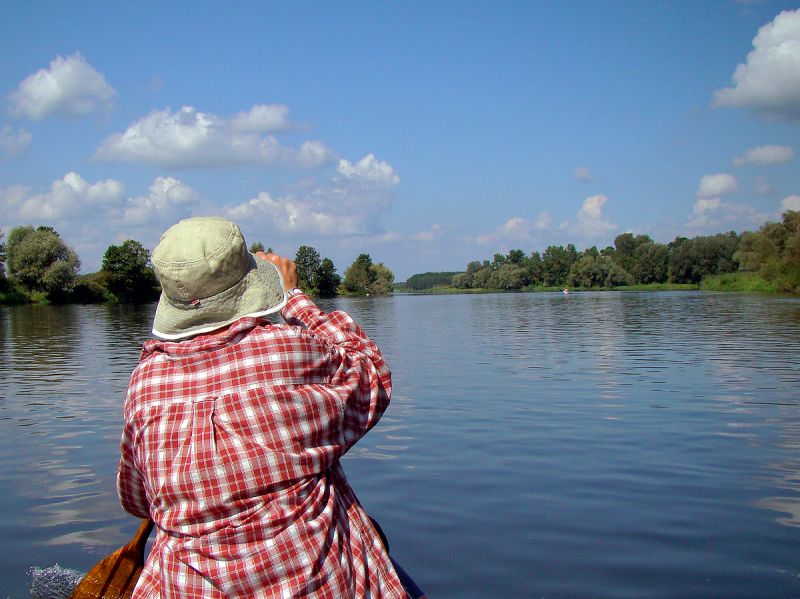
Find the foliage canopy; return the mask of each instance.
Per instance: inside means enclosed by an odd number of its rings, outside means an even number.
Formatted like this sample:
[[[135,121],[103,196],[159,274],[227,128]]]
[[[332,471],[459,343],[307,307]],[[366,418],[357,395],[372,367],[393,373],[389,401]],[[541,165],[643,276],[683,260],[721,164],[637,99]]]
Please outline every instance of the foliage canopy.
[[[150,260],[150,252],[135,240],[127,240],[118,246],[114,245],[109,246],[104,255],[102,262],[101,270],[107,274],[107,288],[119,301],[128,302],[150,301],[158,297],[158,284]]]
[[[27,291],[45,293],[50,299],[59,301],[65,299],[73,287],[80,264],[77,254],[63,242],[58,233],[51,227],[35,227],[29,226],[14,227],[9,234],[7,248],[7,257],[8,275],[17,284]]]

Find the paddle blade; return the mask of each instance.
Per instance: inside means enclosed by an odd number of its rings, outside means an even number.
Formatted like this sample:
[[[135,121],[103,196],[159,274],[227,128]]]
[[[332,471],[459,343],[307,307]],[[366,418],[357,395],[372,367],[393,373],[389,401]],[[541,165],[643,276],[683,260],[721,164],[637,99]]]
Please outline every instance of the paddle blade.
[[[72,593],[71,599],[129,599],[141,573],[145,559],[144,553],[146,542],[153,525],[152,521],[145,520],[129,543],[103,559],[94,566],[86,575]]]

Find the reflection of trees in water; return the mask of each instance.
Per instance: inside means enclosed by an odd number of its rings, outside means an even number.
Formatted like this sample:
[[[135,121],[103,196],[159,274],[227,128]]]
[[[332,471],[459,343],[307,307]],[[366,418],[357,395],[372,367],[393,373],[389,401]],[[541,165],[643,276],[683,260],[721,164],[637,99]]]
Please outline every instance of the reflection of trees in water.
[[[497,295],[481,296],[471,303],[472,312],[464,320],[471,325],[473,343],[489,354],[482,377],[507,387],[515,379],[528,380],[530,387],[519,392],[526,402],[547,411],[579,406],[581,418],[592,416],[652,427],[652,440],[663,439],[673,419],[701,411],[710,414],[704,421],[709,428],[695,431],[699,443],[715,447],[713,440],[702,441],[702,436],[735,437],[752,448],[754,457],[772,477],[758,482],[765,494],[782,488],[786,492],[760,500],[757,505],[780,512],[779,523],[800,527],[800,461],[796,457],[800,442],[797,389],[800,378],[800,326],[796,300],[774,297],[711,294],[698,292],[662,293],[602,293]],[[646,413],[655,408],[677,410],[660,418]]]
[[[800,401],[797,396],[798,380],[800,372],[800,321],[796,301],[785,298],[742,295],[734,296],[708,295],[701,321],[711,323],[704,330],[699,340],[708,351],[708,375],[713,381],[711,399],[718,403],[716,410],[726,415],[726,430],[718,434],[736,438],[754,448],[756,454],[774,461],[763,463],[764,471],[770,473],[765,483],[759,482],[767,492],[784,491],[780,496],[767,496],[755,503],[759,506],[782,514],[775,521],[787,526],[800,527],[800,459],[796,458],[800,444]]]
[[[153,306],[68,305],[64,306],[26,305],[3,309],[2,358],[0,365],[0,391],[4,412],[0,425],[0,492],[21,521],[35,530],[50,530],[51,534],[38,542],[44,545],[72,544],[99,547],[94,556],[123,541],[129,533],[122,530],[129,519],[122,512],[115,492],[115,477],[122,420],[121,414],[126,384],[148,332]],[[119,519],[119,529],[107,530],[115,514]]]

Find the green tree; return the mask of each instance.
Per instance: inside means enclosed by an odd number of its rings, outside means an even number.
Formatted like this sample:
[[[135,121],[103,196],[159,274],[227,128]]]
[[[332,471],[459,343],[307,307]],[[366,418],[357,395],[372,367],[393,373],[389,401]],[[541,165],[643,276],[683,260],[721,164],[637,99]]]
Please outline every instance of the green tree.
[[[543,284],[543,274],[544,272],[542,258],[540,253],[536,251],[533,251],[529,259],[529,274],[532,285],[539,285]]]
[[[746,233],[742,235],[739,249],[736,256],[743,271],[758,271],[761,277],[774,284],[780,291],[800,292],[800,211],[787,211],[783,214],[781,223],[766,222],[757,233]]]
[[[134,240],[127,240],[118,246],[112,245],[107,248],[102,261],[101,270],[107,274],[107,286],[110,292],[119,300],[125,302],[137,302],[154,300],[158,295],[158,283],[151,265],[149,251],[138,242]]]
[[[250,253],[265,252],[265,249],[263,244],[261,241],[252,242],[249,248]],[[270,251],[265,253],[272,253],[270,247]]]
[[[368,293],[372,284],[375,280],[375,276],[372,270],[372,261],[370,255],[361,253],[345,272],[343,286],[345,290],[351,293]]]
[[[780,250],[775,244],[772,238],[762,231],[756,232],[746,232],[742,234],[739,248],[735,254],[735,258],[739,263],[740,270],[746,272],[758,272],[765,263],[780,260]]]
[[[52,299],[63,299],[72,289],[80,264],[77,254],[63,242],[58,233],[51,227],[39,227],[35,229],[31,226],[14,227],[9,234],[7,246],[7,257],[8,275],[27,291],[46,293]]]
[[[316,281],[319,294],[323,297],[331,297],[336,295],[336,291],[341,283],[341,278],[337,273],[333,262],[328,258],[324,258],[321,262],[316,277]]]
[[[371,269],[373,274],[373,281],[369,288],[371,294],[378,295],[387,295],[391,293],[393,289],[394,276],[391,270],[382,263],[372,265]]]
[[[467,264],[466,272],[464,273],[465,277],[462,281],[459,277],[458,284],[453,283],[453,285],[457,287],[464,288],[469,288],[473,286],[473,278],[475,274],[482,268],[481,262],[477,261],[472,261]],[[465,285],[465,287],[460,286]]]
[[[342,285],[347,292],[359,294],[375,294],[379,295],[391,293],[393,287],[394,275],[383,263],[373,264],[370,255],[361,253],[345,272],[344,281]]]
[[[442,287],[451,284],[453,277],[459,274],[466,277],[466,273],[446,272],[428,272],[424,273],[418,273],[413,275],[407,279],[406,284],[407,288],[416,291],[427,290],[436,287]]]
[[[470,278],[466,272],[462,273],[458,273],[454,275],[451,280],[451,285],[456,288],[461,289],[467,289],[471,287],[471,283]]]
[[[520,249],[513,249],[515,250],[510,250],[507,256],[507,262],[517,265],[523,265],[527,262],[527,257],[524,251]]]
[[[493,272],[490,277],[488,283],[489,287],[493,289],[512,290],[518,290],[530,283],[530,278],[528,270],[518,264],[507,262]]]
[[[6,246],[4,242],[3,243],[4,235],[3,230],[0,230],[0,290],[4,289],[5,281],[5,273],[6,251]]]
[[[489,288],[489,282],[494,271],[491,266],[487,265],[477,271],[473,276],[472,281],[472,285],[474,288],[485,289]]]
[[[297,268],[298,280],[299,286],[306,291],[314,291],[318,292],[318,285],[317,278],[321,263],[321,258],[319,253],[314,247],[306,245],[301,245],[296,252],[295,263]]]
[[[711,236],[703,236],[690,239],[678,238],[670,244],[669,270],[671,281],[678,283],[699,283],[706,276],[738,271],[738,263],[735,258],[740,243],[739,236],[734,232]]]
[[[595,287],[610,288],[631,283],[632,279],[629,273],[608,256],[596,255],[591,253],[582,257],[571,266],[568,281],[570,285],[589,288]]]
[[[615,247],[613,258],[616,263],[629,273],[633,273],[635,269],[636,256],[636,252],[639,247],[646,244],[652,244],[653,240],[648,235],[639,235],[635,236],[631,233],[624,233],[617,236],[614,241]]]
[[[664,244],[648,242],[638,245],[634,251],[633,260],[630,273],[635,282],[644,284],[657,283],[663,283],[668,280],[669,272],[669,248]]]
[[[573,244],[568,244],[566,248],[562,246],[548,246],[545,251],[542,257],[543,284],[547,286],[561,286],[565,284],[571,267],[579,258],[578,252]]]

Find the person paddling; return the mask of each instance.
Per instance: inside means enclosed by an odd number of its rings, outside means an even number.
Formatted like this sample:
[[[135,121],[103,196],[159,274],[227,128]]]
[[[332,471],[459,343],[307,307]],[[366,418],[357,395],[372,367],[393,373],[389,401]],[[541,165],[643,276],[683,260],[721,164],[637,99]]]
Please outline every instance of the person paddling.
[[[340,311],[324,313],[297,286],[296,266],[291,260],[273,254],[249,253],[238,225],[217,217],[187,218],[166,230],[151,257],[162,291],[153,322],[154,339],[146,342],[127,389],[117,486],[124,510],[155,522],[156,537],[132,597],[236,597],[405,598],[407,594],[375,525],[360,504],[340,465],[339,458],[376,424],[391,400],[391,373],[379,349],[349,315]],[[287,324],[273,324],[264,317],[279,312]]]

